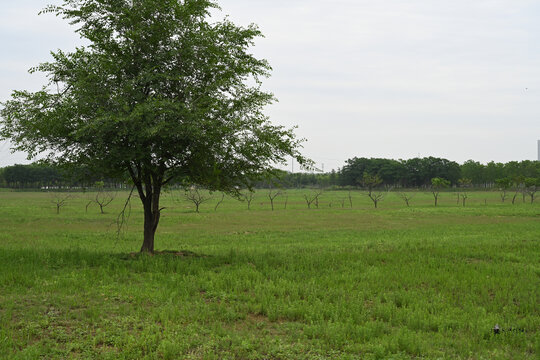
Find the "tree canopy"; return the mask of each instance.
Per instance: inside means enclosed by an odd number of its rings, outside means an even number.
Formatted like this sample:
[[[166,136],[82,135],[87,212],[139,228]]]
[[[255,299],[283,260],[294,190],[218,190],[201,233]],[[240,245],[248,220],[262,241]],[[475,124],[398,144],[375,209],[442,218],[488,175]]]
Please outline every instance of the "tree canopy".
[[[53,61],[41,64],[30,71],[45,73],[49,81],[39,92],[15,91],[11,100],[2,105],[0,137],[12,139],[15,150],[25,151],[32,157],[45,153],[51,162],[66,165],[74,164],[94,169],[104,176],[122,178],[128,174],[136,187],[144,208],[145,218],[143,251],[154,251],[154,234],[159,222],[160,213],[159,200],[162,187],[174,180],[181,183],[201,185],[213,190],[232,191],[271,174],[274,165],[293,155],[300,163],[306,162],[298,151],[300,143],[291,129],[272,125],[262,109],[275,100],[273,94],[261,90],[261,80],[270,74],[271,68],[267,61],[258,59],[248,51],[261,33],[255,25],[240,27],[228,20],[209,22],[210,11],[219,7],[213,0],[64,0],[61,6],[48,6],[43,12],[53,13],[69,21],[89,44],[69,53],[60,50],[52,53]]]

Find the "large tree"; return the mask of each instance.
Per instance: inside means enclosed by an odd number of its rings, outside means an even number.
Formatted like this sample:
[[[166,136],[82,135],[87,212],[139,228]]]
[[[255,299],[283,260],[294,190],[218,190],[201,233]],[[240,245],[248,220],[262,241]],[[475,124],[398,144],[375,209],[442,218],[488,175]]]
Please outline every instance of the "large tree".
[[[46,153],[49,160],[54,163],[89,167],[106,176],[120,178],[128,175],[137,189],[144,209],[144,239],[141,251],[154,252],[154,237],[160,218],[160,197],[163,187],[171,182],[201,185],[213,190],[234,191],[272,173],[274,164],[293,156],[302,164],[304,160],[298,151],[299,143],[292,130],[272,125],[261,110],[275,100],[272,94],[261,90],[261,79],[267,77],[271,69],[266,60],[258,59],[248,51],[261,34],[255,25],[240,27],[227,20],[213,22],[209,13],[219,7],[213,0],[64,0],[61,6],[48,6],[43,12],[53,13],[69,21],[88,45],[69,53],[61,51],[53,52],[51,62],[43,63],[30,71],[44,72],[50,81],[39,92],[15,91],[11,100],[4,103],[1,111],[0,138],[9,138],[15,144],[13,150],[26,151],[30,158]]]

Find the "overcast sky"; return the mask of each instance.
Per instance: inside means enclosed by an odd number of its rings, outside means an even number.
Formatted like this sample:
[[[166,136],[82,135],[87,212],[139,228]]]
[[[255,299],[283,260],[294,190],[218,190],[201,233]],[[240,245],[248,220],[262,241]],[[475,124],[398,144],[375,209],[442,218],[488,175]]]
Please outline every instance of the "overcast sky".
[[[307,139],[303,152],[326,170],[343,166],[345,160],[354,156],[405,159],[418,156],[437,156],[460,162],[471,159],[483,162],[536,159],[536,142],[540,137],[540,0],[220,0],[222,12],[239,25],[257,23],[265,35],[252,50],[256,55],[269,60],[274,69],[272,77],[265,82],[265,87],[276,95],[280,102],[266,109],[274,123],[298,127],[297,136]],[[71,50],[82,42],[65,22],[51,14],[37,15],[46,4],[59,1],[34,0],[0,1],[0,101],[6,101],[14,89],[38,90],[45,80],[39,75],[28,75],[27,69],[49,59],[49,50]],[[25,154],[10,154],[8,143],[0,143],[0,166],[25,162]]]

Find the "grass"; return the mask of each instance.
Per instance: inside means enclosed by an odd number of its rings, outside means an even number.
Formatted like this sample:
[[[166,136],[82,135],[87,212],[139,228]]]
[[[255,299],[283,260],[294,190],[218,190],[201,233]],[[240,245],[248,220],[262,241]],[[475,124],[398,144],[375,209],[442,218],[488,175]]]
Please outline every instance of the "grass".
[[[118,239],[114,222],[127,194],[121,192],[102,216],[96,206],[85,212],[88,195],[80,194],[67,202],[58,215],[48,193],[0,192],[0,359],[68,358],[127,359],[513,359],[537,359],[540,351],[540,203],[501,203],[496,192],[471,193],[466,207],[458,206],[452,193],[443,193],[435,209],[431,194],[417,193],[408,209],[398,196],[390,193],[375,210],[367,197],[353,191],[353,208],[340,205],[347,192],[325,192],[317,209],[308,209],[301,190],[289,191],[285,210],[285,195],[277,199],[276,210],[272,212],[265,191],[260,190],[248,212],[246,204],[229,198],[214,212],[215,201],[203,204],[198,215],[188,203],[169,194],[164,196],[164,210],[155,245],[162,252],[154,256],[137,254],[142,242],[142,213],[136,201],[126,231]],[[492,331],[496,323],[504,330],[497,336]]]

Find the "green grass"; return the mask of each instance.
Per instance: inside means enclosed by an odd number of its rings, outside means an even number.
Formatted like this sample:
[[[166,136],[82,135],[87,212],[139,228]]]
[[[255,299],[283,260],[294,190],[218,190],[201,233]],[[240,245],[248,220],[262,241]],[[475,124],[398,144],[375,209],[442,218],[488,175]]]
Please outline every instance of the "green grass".
[[[0,359],[62,359],[66,358],[139,359],[537,359],[540,353],[540,203],[501,203],[497,193],[471,193],[466,207],[458,206],[452,193],[443,193],[435,209],[431,195],[418,192],[408,209],[395,193],[388,195],[375,210],[367,197],[353,192],[353,208],[340,206],[348,192],[325,192],[318,208],[308,210],[300,191],[288,191],[287,209],[283,209],[285,196],[278,198],[275,211],[271,211],[265,191],[260,190],[248,212],[246,204],[229,198],[214,212],[215,201],[201,205],[201,213],[195,214],[191,205],[164,195],[164,210],[156,241],[156,249],[180,251],[153,256],[136,254],[142,242],[142,212],[136,198],[126,232],[118,239],[114,222],[128,193],[121,193],[102,216],[95,205],[85,212],[88,195],[79,194],[57,213],[47,193],[0,192]],[[508,331],[494,336],[492,329],[495,324]]]

